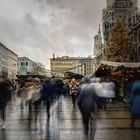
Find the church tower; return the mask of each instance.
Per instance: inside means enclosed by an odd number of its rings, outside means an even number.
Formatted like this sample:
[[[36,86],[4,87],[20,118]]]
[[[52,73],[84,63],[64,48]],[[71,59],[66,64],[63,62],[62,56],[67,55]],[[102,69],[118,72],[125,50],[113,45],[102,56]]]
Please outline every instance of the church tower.
[[[100,24],[99,27],[98,33],[94,38],[94,55],[97,57],[101,56],[102,52],[103,46],[102,38]]]

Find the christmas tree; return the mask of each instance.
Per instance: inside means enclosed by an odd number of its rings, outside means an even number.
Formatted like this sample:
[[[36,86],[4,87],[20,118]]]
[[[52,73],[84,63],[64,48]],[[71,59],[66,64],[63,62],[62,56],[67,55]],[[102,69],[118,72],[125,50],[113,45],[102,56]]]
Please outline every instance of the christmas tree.
[[[120,62],[133,62],[134,60],[134,49],[132,47],[132,40],[129,36],[128,33],[128,29],[127,27],[119,17],[116,22],[116,24],[115,22],[109,36],[109,43],[108,47],[106,51],[106,55],[107,61]]]

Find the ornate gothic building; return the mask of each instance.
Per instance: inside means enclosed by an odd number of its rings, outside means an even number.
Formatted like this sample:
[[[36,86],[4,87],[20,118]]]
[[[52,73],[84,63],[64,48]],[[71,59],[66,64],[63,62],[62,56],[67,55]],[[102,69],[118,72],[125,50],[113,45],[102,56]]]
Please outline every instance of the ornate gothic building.
[[[132,37],[133,41],[133,46],[132,46],[135,50],[135,60],[136,62],[140,62],[140,11],[136,12],[138,13],[134,13],[136,14],[132,16],[131,21],[129,25],[130,30],[129,31],[129,35]]]
[[[94,38],[94,55],[97,57],[101,56],[103,51],[103,45],[101,32],[100,27],[99,25],[99,29],[98,33]]]
[[[103,28],[104,42],[107,47],[108,41],[109,33],[113,24],[115,21],[117,17],[121,17],[123,20],[127,25],[131,22],[131,18],[137,11],[137,0],[107,0],[107,8],[105,9],[103,9],[102,16]]]
[[[94,60],[94,64],[96,68],[97,68],[99,64],[100,64],[103,59],[103,39],[102,38],[100,26],[99,27],[98,34],[94,36],[94,56],[95,56]]]

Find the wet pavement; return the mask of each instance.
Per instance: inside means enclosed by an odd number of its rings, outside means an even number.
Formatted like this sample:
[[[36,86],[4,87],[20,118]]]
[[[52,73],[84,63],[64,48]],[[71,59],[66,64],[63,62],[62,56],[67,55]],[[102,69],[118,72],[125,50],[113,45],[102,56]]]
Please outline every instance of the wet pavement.
[[[88,137],[84,135],[83,130],[82,118],[79,111],[77,107],[74,109],[71,102],[71,99],[67,97],[62,100],[62,102],[56,102],[52,107],[51,112],[51,116],[50,121],[48,121],[45,107],[43,104],[38,111],[37,119],[35,116],[35,110],[29,112],[27,108],[22,111],[20,109],[20,98],[14,97],[12,101],[7,108],[7,116],[6,131],[0,131],[0,140],[140,140],[140,120],[137,120],[134,129],[130,125],[131,118],[128,107],[123,103],[109,103],[106,111],[102,110],[94,114],[93,118],[90,122],[90,129]]]

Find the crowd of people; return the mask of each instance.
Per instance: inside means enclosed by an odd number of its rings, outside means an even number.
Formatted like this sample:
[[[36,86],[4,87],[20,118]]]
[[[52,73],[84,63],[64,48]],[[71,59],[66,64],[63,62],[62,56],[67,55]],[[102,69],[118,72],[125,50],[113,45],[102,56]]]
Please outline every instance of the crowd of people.
[[[95,112],[100,110],[101,109],[106,109],[107,107],[107,102],[111,102],[116,101],[116,98],[118,94],[116,88],[117,88],[115,83],[108,77],[104,79],[102,79],[94,77],[85,76],[83,79],[78,82],[75,78],[70,79],[69,81],[53,78],[48,77],[46,78],[42,81],[38,79],[31,82],[27,82],[24,80],[13,81],[11,82],[7,80],[4,77],[0,77],[0,112],[2,120],[2,130],[5,130],[6,112],[6,108],[7,104],[11,99],[12,94],[15,94],[21,98],[21,102],[20,106],[22,112],[24,109],[28,109],[30,113],[34,107],[35,112],[38,113],[37,112],[38,108],[42,102],[46,107],[47,119],[49,122],[50,116],[50,110],[52,105],[57,101],[61,101],[63,96],[70,96],[71,98],[73,107],[75,108],[77,103],[83,119],[84,129],[85,135],[88,135],[89,126],[89,122]],[[133,80],[128,86],[127,94],[128,100],[131,106],[132,112],[132,121],[131,125],[134,125],[135,121],[137,117],[140,113],[140,81],[138,80]]]

